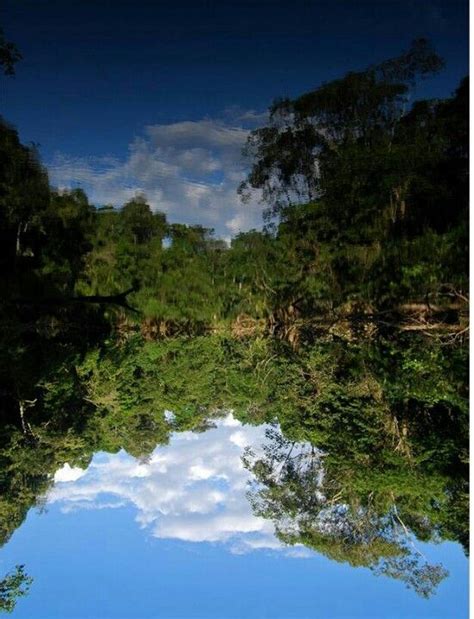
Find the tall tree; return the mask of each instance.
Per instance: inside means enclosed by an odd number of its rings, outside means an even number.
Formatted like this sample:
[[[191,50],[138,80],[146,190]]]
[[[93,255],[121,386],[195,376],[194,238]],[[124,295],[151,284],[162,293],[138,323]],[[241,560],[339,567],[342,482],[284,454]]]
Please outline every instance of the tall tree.
[[[439,71],[444,63],[425,39],[415,41],[406,53],[360,72],[351,72],[341,79],[330,82],[293,100],[285,99],[276,101],[270,109],[270,124],[266,127],[252,131],[245,150],[253,159],[253,166],[247,180],[240,187],[241,195],[252,189],[261,189],[265,200],[277,211],[286,204],[308,202],[327,194],[331,190],[327,185],[327,168],[334,158],[345,160],[344,154],[360,154],[366,160],[372,150],[372,158],[380,155],[380,147],[389,152],[395,130],[408,105],[410,88],[417,78]],[[349,172],[354,178],[354,168]]]
[[[14,570],[6,575],[0,582],[0,611],[9,612],[9,613],[13,611],[16,605],[17,599],[24,596],[28,593],[30,586],[33,580],[26,573],[23,565],[18,565]]]
[[[0,27],[0,66],[2,68],[5,75],[12,76],[15,74],[15,64],[22,59],[22,56],[15,44],[6,39],[2,29]]]

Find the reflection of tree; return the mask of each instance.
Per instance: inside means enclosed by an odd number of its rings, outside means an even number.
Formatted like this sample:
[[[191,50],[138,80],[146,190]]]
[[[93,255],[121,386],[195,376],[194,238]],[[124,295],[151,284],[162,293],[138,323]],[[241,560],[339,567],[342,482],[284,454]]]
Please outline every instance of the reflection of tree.
[[[17,565],[14,570],[8,573],[0,582],[0,612],[12,612],[16,605],[17,599],[26,595],[28,592],[33,579],[26,573],[23,565]]]
[[[395,501],[384,513],[377,510],[370,499],[364,505],[359,497],[353,496],[347,502],[343,498],[345,489],[337,480],[337,473],[325,467],[326,455],[310,444],[290,442],[275,428],[266,433],[269,442],[264,445],[259,455],[248,449],[244,457],[244,465],[256,476],[249,496],[256,515],[273,520],[278,538],[289,544],[302,544],[324,554],[333,560],[370,568],[377,574],[382,574],[401,580],[423,597],[429,597],[448,573],[441,565],[431,565],[415,545],[415,537],[400,517]]]

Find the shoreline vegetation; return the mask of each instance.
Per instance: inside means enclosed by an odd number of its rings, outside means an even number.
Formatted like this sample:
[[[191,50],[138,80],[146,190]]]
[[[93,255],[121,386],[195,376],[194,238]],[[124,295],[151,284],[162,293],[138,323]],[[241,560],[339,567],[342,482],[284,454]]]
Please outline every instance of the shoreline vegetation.
[[[137,196],[119,208],[91,205],[83,190],[53,190],[35,148],[21,144],[16,129],[0,119],[0,434],[0,543],[5,544],[33,505],[41,505],[57,469],[66,464],[85,468],[96,451],[125,451],[144,460],[176,430],[204,431],[218,411],[231,408],[242,423],[278,423],[282,433],[269,460],[247,462],[261,486],[255,498],[255,512],[273,520],[282,541],[304,544],[339,561],[370,568],[403,581],[427,598],[445,576],[440,566],[419,566],[406,541],[399,543],[400,530],[423,540],[457,540],[467,552],[468,480],[468,79],[445,100],[414,101],[410,96],[416,81],[442,69],[443,62],[426,41],[418,40],[401,56],[326,84],[293,100],[277,100],[269,110],[268,123],[250,134],[246,150],[251,170],[239,190],[244,200],[259,194],[268,206],[264,228],[238,234],[228,245],[207,228],[168,222],[164,213],[151,211],[145,196]],[[325,504],[309,502],[314,490],[312,468],[290,466],[292,443],[305,442],[325,451]],[[313,527],[322,509],[343,504],[344,537],[329,527],[327,535]],[[291,535],[281,527],[286,517],[295,522]],[[172,409],[177,421],[170,426],[163,411]],[[276,478],[270,466],[280,461],[280,476]]]
[[[270,107],[267,125],[250,133],[245,151],[251,171],[238,189],[243,201],[258,196],[267,203],[264,228],[240,233],[228,245],[203,226],[169,223],[164,213],[152,211],[144,196],[138,195],[120,208],[91,205],[82,189],[59,191],[52,188],[35,148],[21,145],[16,130],[1,120],[0,153],[2,161],[0,206],[2,285],[2,313],[42,320],[55,322],[88,306],[118,332],[139,331],[147,338],[228,330],[235,335],[264,333],[281,337],[295,344],[301,339],[319,337],[324,330],[352,338],[357,334],[369,337],[387,329],[420,332],[443,343],[460,342],[468,333],[468,81],[466,77],[452,97],[442,100],[411,101],[415,82],[441,70],[444,62],[425,40],[420,39],[404,54],[358,73],[354,72],[292,100],[279,99]]]

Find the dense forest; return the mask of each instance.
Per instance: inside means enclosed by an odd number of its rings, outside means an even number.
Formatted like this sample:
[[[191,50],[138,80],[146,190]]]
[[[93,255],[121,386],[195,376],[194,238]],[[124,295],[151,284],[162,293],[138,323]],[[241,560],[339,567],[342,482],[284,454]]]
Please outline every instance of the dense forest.
[[[164,213],[152,212],[144,196],[138,196],[119,208],[91,205],[82,190],[60,191],[52,189],[35,149],[21,145],[15,130],[2,120],[1,133],[1,168],[2,300],[30,316],[41,311],[43,315],[72,303],[103,302],[135,308],[138,312],[116,312],[115,321],[140,324],[149,335],[203,332],[244,317],[263,321],[266,329],[289,329],[295,322],[328,323],[336,317],[362,314],[375,320],[387,314],[386,322],[397,320],[407,328],[462,333],[467,288],[468,144],[468,83],[465,79],[451,98],[439,101],[412,101],[411,95],[416,79],[441,69],[442,62],[425,41],[417,41],[406,54],[359,73],[354,72],[293,100],[278,100],[270,109],[268,125],[251,133],[246,148],[252,171],[239,189],[243,196],[259,191],[268,206],[266,227],[239,234],[228,246],[209,229],[168,222]],[[131,290],[127,299],[119,294]]]
[[[468,173],[468,84],[467,77],[449,99],[420,101],[412,98],[416,81],[442,69],[443,61],[423,39],[401,56],[330,82],[297,98],[277,100],[269,109],[268,124],[250,133],[246,149],[250,173],[239,189],[244,200],[258,194],[268,206],[263,229],[239,233],[228,245],[206,228],[169,222],[163,212],[153,212],[141,194],[119,208],[91,204],[83,190],[54,190],[36,149],[22,144],[14,127],[0,119],[0,466],[0,543],[5,543],[50,485],[55,471],[66,462],[85,467],[95,451],[125,451],[144,459],[174,431],[205,428],[209,418],[230,407],[244,423],[278,422],[281,430],[267,459],[245,459],[260,484],[254,495],[255,512],[273,520],[280,538],[288,543],[302,543],[338,560],[365,566],[400,579],[427,596],[443,576],[441,568],[421,567],[408,548],[393,537],[394,521],[422,540],[436,538],[458,540],[467,549],[467,495]],[[325,451],[325,501],[309,500],[320,461],[314,448],[298,468],[288,454],[298,440]],[[337,502],[344,503],[344,534],[324,534],[311,526],[318,513]],[[20,54],[0,39],[0,65],[11,74]],[[164,409],[176,412],[174,426],[165,420]],[[271,470],[278,462],[282,467],[277,483]]]

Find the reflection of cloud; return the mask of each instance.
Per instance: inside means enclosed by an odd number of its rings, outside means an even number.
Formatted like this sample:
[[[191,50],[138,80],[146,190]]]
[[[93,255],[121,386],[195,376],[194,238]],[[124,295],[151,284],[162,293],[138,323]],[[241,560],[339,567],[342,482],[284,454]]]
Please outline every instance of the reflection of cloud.
[[[190,432],[174,433],[169,445],[157,447],[147,463],[140,463],[123,451],[118,454],[96,454],[88,469],[75,479],[67,475],[70,468],[67,464],[55,476],[56,483],[48,497],[48,503],[59,503],[63,511],[71,511],[75,509],[115,507],[130,503],[137,508],[136,522],[150,529],[153,535],[159,538],[171,538],[194,542],[225,542],[233,552],[240,553],[255,549],[284,549],[275,536],[272,523],[254,515],[246,497],[250,474],[243,466],[241,459],[243,449],[250,445],[258,448],[265,440],[265,426],[243,426],[230,414],[216,422],[216,427],[200,435]],[[293,547],[287,554],[296,555]]]
[[[261,225],[261,208],[255,204],[243,205],[235,190],[245,175],[245,166],[241,152],[251,127],[262,122],[262,116],[252,111],[246,112],[240,111],[226,114],[226,120],[214,120],[208,119],[146,126],[142,137],[137,137],[130,143],[128,155],[124,161],[108,157],[72,158],[58,154],[49,166],[50,177],[53,184],[61,188],[80,186],[84,188],[93,203],[120,206],[138,193],[144,193],[153,209],[164,211],[171,220],[190,224],[195,223],[214,228],[219,235],[226,236]]]

